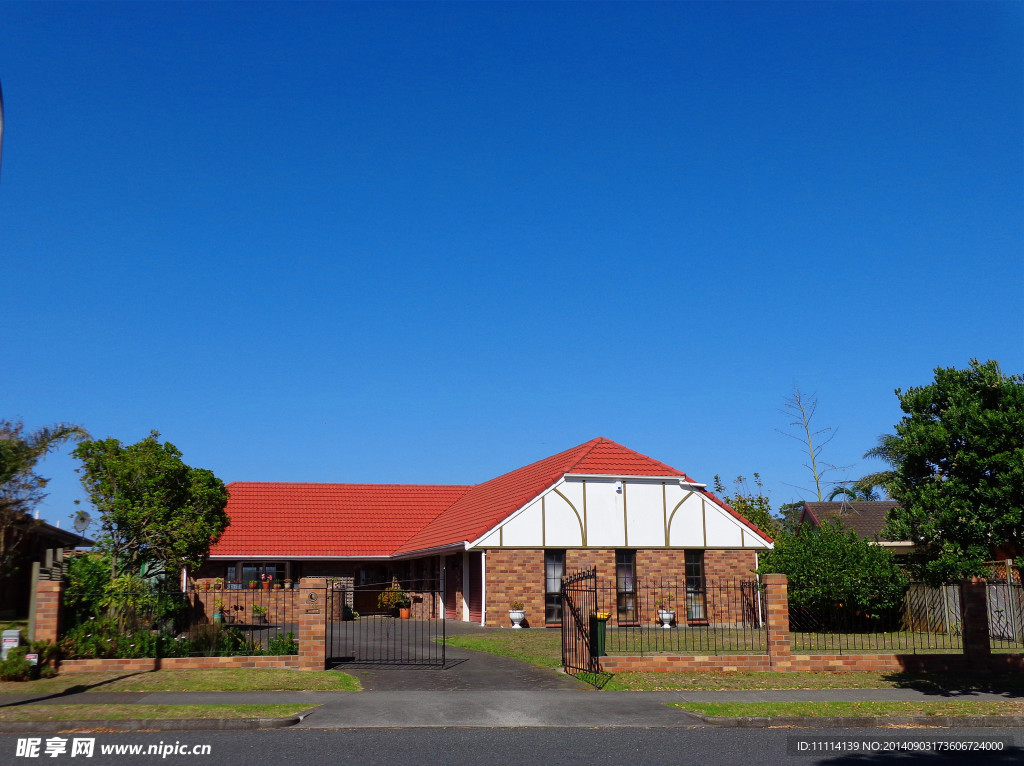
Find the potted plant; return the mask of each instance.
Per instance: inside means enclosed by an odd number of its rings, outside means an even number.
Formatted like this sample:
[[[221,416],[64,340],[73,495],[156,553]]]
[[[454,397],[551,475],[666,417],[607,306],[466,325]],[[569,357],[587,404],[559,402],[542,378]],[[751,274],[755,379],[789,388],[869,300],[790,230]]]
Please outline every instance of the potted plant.
[[[250,580],[248,584],[250,589],[254,590],[258,588],[258,581],[254,580]]]
[[[206,591],[210,590],[211,586],[210,580],[209,582],[208,580],[203,582],[203,590]]]
[[[253,605],[252,609],[253,621],[254,624],[267,624],[267,607],[259,605]]]
[[[273,575],[263,574],[261,576],[263,590],[270,590],[272,585],[273,579]]]
[[[284,589],[288,590],[292,589],[293,581],[290,579],[286,578],[284,581]]]
[[[675,620],[675,611],[671,604],[673,600],[672,594],[667,594],[662,597],[657,599],[655,603],[656,605],[659,619],[662,623],[663,629],[670,629]]]
[[[241,608],[238,604],[234,604],[230,609],[222,611],[223,617],[223,622],[226,624],[233,624],[236,617],[234,612],[241,610]]]
[[[513,600],[510,604],[510,608],[508,613],[515,629],[521,629],[521,624],[525,619],[525,606],[523,602],[519,600]]]
[[[217,599],[215,603],[214,611],[212,615],[212,619],[214,623],[218,623],[222,622],[223,618],[223,602],[221,599]]]
[[[392,612],[398,612],[398,616],[403,619],[408,619],[410,615],[411,600],[407,593],[397,584],[393,584],[387,588],[378,595],[378,608]]]
[[[214,579],[213,588],[220,591],[223,587],[223,578],[218,577]]]

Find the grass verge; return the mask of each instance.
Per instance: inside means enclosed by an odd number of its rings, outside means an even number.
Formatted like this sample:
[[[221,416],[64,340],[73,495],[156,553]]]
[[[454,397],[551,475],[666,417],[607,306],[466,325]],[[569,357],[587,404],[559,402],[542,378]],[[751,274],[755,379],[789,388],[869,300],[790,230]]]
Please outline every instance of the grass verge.
[[[906,673],[848,672],[837,673],[811,672],[777,673],[739,671],[735,672],[621,673],[614,676],[602,687],[607,690],[634,691],[713,690],[758,690],[881,688],[912,688],[927,692],[965,691],[1024,692],[1024,676],[1017,674],[971,674],[939,673],[923,675]],[[555,669],[561,667],[561,637],[559,631],[531,629],[527,630],[507,630],[450,636],[446,639],[449,645],[512,657],[542,668]]]
[[[561,632],[554,630],[501,630],[490,633],[461,634],[447,637],[446,641],[447,645],[511,657],[545,669],[555,669],[561,667]]]
[[[739,703],[728,702],[716,703],[690,702],[668,703],[672,707],[707,716],[722,717],[766,717],[789,716],[809,717],[854,716],[882,717],[895,716],[1007,716],[1024,714],[1024,702],[996,702],[961,700],[944,700],[916,702],[863,701],[859,702],[773,702]]]
[[[76,704],[72,705],[25,705],[16,707],[0,708],[0,721],[39,721],[188,719],[287,718],[310,709],[310,704],[217,705],[97,705]]]
[[[339,671],[302,671],[286,669],[216,669],[212,670],[161,670],[128,674],[120,672],[75,673],[29,682],[0,682],[0,694],[45,694],[124,691],[141,692],[174,691],[357,691],[361,688],[358,679]]]

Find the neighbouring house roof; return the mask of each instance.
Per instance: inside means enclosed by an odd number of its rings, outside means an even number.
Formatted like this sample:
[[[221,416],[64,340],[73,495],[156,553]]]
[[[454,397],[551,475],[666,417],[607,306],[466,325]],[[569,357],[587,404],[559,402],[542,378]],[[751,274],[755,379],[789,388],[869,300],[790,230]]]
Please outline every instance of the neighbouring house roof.
[[[73,531],[65,530],[34,518],[26,514],[24,518],[13,523],[13,528],[27,533],[32,537],[37,539],[42,547],[49,548],[63,548],[90,547],[94,545],[93,541]]]
[[[805,502],[801,518],[801,523],[806,520],[818,528],[825,520],[837,520],[844,526],[856,532],[861,538],[894,544],[903,541],[893,541],[884,537],[882,533],[885,526],[888,511],[900,504],[893,500],[885,501],[847,501],[825,502]]]
[[[211,552],[212,556],[257,556],[280,557],[311,556],[377,556],[404,555],[474,541],[567,475],[668,477],[692,484],[693,480],[678,470],[608,439],[600,437],[477,485],[428,485],[306,484],[235,482],[228,485],[230,496],[227,509],[231,523]],[[697,489],[769,541],[769,537],[704,488]]]

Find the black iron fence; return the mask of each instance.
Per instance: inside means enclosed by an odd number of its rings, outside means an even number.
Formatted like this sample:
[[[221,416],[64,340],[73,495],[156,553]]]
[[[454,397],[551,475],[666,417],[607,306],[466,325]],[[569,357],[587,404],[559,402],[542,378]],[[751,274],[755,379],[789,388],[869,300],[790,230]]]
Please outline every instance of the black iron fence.
[[[61,654],[65,659],[298,654],[298,590],[191,590],[186,592],[136,586],[129,592],[67,590],[64,594],[60,639]]]
[[[642,655],[660,653],[720,655],[725,654],[763,654],[767,652],[767,611],[763,588],[755,581],[712,581],[696,587],[670,580],[639,579],[596,583],[594,612],[608,616],[604,624],[603,650],[607,654]]]
[[[962,626],[960,590],[958,586],[931,587],[920,583],[912,583],[905,588],[902,599],[886,606],[856,604],[839,600],[817,600],[812,604],[803,604],[791,594],[789,609],[790,635],[793,652],[802,653],[945,653],[962,651]]]
[[[444,575],[439,580],[393,581],[360,585],[347,581],[329,582],[324,592],[326,643],[326,667],[334,667],[343,664],[382,664],[444,666],[446,656],[446,629],[443,611]]]
[[[599,656],[603,654],[602,646],[597,642],[603,638],[605,621],[610,617],[598,610],[596,569],[574,571],[562,578],[561,582],[562,616],[561,630],[562,664],[568,674],[595,674],[600,672]]]

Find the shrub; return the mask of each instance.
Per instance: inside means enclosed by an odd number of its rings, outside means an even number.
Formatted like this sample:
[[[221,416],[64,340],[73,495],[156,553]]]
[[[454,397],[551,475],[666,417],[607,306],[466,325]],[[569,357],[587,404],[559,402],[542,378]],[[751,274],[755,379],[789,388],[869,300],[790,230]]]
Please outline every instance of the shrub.
[[[272,655],[289,655],[298,654],[298,642],[295,638],[294,633],[289,631],[286,635],[276,635],[269,640],[267,654]]]
[[[790,607],[834,614],[840,609],[847,614],[880,621],[890,619],[902,607],[907,581],[891,552],[858,537],[854,531],[842,527],[838,522],[829,521],[816,530],[803,528],[798,535],[780,537],[774,549],[760,554],[759,574],[785,573],[789,580],[788,592]]]
[[[25,658],[30,648],[23,645],[9,649],[7,658],[0,663],[0,681],[27,681],[34,675],[35,667]]]

